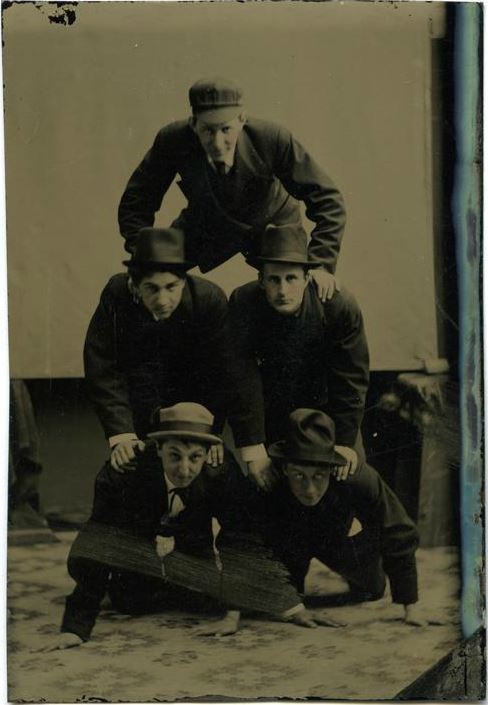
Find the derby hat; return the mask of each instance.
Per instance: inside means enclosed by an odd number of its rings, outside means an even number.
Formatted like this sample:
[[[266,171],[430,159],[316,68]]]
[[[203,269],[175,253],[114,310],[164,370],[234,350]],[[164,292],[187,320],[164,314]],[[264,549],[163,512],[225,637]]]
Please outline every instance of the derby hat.
[[[329,466],[346,465],[347,462],[344,457],[335,451],[335,425],[332,419],[321,411],[303,408],[299,408],[290,414],[287,432],[285,440],[272,444],[267,451],[272,458],[299,463]]]
[[[175,268],[187,270],[195,266],[193,262],[189,262],[185,259],[184,242],[184,232],[175,228],[160,228],[146,227],[139,230],[134,251],[131,260],[124,260],[123,264],[129,267],[163,269],[168,266]]]
[[[232,81],[222,78],[214,78],[200,80],[193,84],[189,90],[189,99],[193,114],[197,116],[205,112],[205,119],[216,120],[223,122],[227,122],[235,118],[242,112],[243,101],[243,95],[241,89]]]
[[[261,244],[259,255],[249,257],[246,261],[253,267],[258,268],[263,263],[267,262],[303,265],[307,267],[315,267],[320,266],[320,262],[310,260],[308,256],[307,245],[307,235],[301,223],[296,223],[281,225],[275,225],[271,224],[267,225],[261,237]]]
[[[213,433],[214,417],[209,410],[202,405],[191,402],[182,402],[170,407],[156,409],[152,417],[153,431],[147,434],[148,438],[159,439],[173,437],[215,444],[223,442],[220,437]]]

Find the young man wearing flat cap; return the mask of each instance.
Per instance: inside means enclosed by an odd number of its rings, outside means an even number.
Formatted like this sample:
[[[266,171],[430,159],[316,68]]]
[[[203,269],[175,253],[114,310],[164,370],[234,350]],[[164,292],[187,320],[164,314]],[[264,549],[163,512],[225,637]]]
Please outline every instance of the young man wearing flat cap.
[[[284,223],[300,221],[299,200],[304,202],[308,218],[315,223],[309,247],[310,258],[317,266],[313,273],[321,299],[332,295],[336,285],[333,277],[345,222],[345,214],[341,195],[327,175],[287,130],[270,122],[247,117],[244,110],[242,92],[233,82],[223,79],[199,80],[190,88],[189,97],[192,113],[191,119],[172,123],[160,129],[152,146],[130,178],[120,202],[118,214],[121,233],[126,240],[126,249],[132,252],[140,228],[153,225],[155,214],[176,175],[180,177],[178,184],[189,203],[173,225],[185,231],[188,257],[198,264],[202,272],[209,271],[239,252],[247,256],[255,253],[257,236],[268,223]]]
[[[359,432],[369,380],[369,355],[361,311],[354,297],[344,288],[336,292],[331,299],[323,302],[311,274],[318,264],[308,255],[306,233],[300,223],[280,226],[269,225],[263,235],[260,255],[247,261],[259,270],[258,280],[237,288],[230,297],[229,305],[231,332],[240,382],[237,386],[246,393],[247,400],[241,404],[242,433],[240,437],[244,459],[252,464],[254,476],[263,487],[269,486],[271,467],[263,443],[269,444],[283,438],[289,414],[296,408],[304,407],[320,409],[330,415],[335,422],[337,450],[347,459],[345,467],[339,470],[339,477],[344,478],[355,469],[362,446]]]
[[[232,557],[233,547],[237,552],[232,564],[240,565],[239,557],[246,556],[247,541],[243,540],[251,520],[249,513],[253,505],[246,500],[247,489],[252,491],[231,453],[226,453],[225,472],[217,474],[205,463],[209,447],[222,441],[213,431],[214,418],[206,408],[193,402],[184,402],[157,410],[145,450],[137,458],[135,472],[119,473],[107,462],[96,478],[92,514],[73,544],[68,559],[68,569],[77,586],[67,599],[60,634],[49,640],[42,650],[63,649],[78,646],[89,639],[105,595],[110,595],[113,608],[123,613],[144,614],[177,607],[191,610],[197,607],[215,610],[219,605],[233,603],[238,607],[268,611],[285,611],[299,602],[295,588],[289,584],[281,566],[261,555],[256,586],[263,579],[271,581],[268,600],[263,602],[261,592],[253,587],[252,580],[247,588],[242,583],[242,569],[235,578],[224,561],[224,575],[217,570],[213,548],[212,518],[216,517],[225,531],[221,555]],[[237,630],[239,612],[233,610],[203,633],[229,634]],[[174,544],[169,551],[164,546],[162,561],[155,540],[161,535]],[[247,556],[244,568],[250,564]],[[205,599],[204,594],[216,600]]]
[[[114,275],[104,288],[98,305],[89,325],[84,348],[85,376],[88,394],[94,406],[112,450],[111,463],[117,470],[133,461],[136,449],[142,450],[144,437],[149,429],[150,417],[155,408],[190,399],[203,404],[217,416],[220,425],[228,414],[232,403],[238,403],[235,387],[230,394],[231,383],[229,377],[228,309],[226,296],[216,284],[187,274],[187,270],[194,265],[185,256],[183,231],[175,229],[144,228],[140,231],[132,258],[124,262],[129,272]]]
[[[393,602],[402,605],[404,622],[423,627],[427,622],[419,609],[415,553],[418,543],[417,529],[393,491],[384,483],[376,471],[364,462],[360,463],[355,474],[344,482],[337,482],[333,471],[347,461],[336,451],[334,421],[320,410],[297,409],[290,415],[284,439],[270,446],[269,453],[280,469],[280,479],[271,493],[263,494],[262,524],[267,543],[289,571],[292,583],[303,595],[305,578],[312,558],[316,558],[346,579],[358,599],[374,600],[382,597],[385,590],[385,573],[389,580]],[[305,610],[294,615],[294,621],[313,628],[319,622]]]

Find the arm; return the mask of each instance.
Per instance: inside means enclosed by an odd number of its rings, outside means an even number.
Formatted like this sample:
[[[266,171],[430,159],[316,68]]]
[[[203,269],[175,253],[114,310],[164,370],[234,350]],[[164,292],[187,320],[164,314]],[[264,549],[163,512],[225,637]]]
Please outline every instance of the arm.
[[[358,517],[365,525],[376,525],[379,529],[381,555],[385,572],[389,578],[393,602],[408,605],[418,601],[417,573],[415,555],[418,544],[418,533],[414,523],[409,517],[398,498],[372,467],[364,463],[353,478],[349,481]]]
[[[121,234],[126,240],[126,250],[132,251],[137,234],[142,227],[153,226],[156,212],[160,209],[163,198],[174,178],[177,171],[171,151],[171,143],[174,136],[174,126],[170,125],[160,131],[156,137],[152,146],[131,176],[121,199],[118,210],[118,221]]]
[[[295,198],[304,202],[307,217],[316,224],[311,234],[311,241],[309,245],[309,252],[311,259],[321,262],[327,272],[334,273],[345,224],[345,210],[341,194],[329,177],[287,130],[280,128],[277,136],[274,166],[274,172],[289,193]]]
[[[111,281],[102,292],[100,302],[90,322],[85,341],[84,356],[85,377],[88,395],[103,427],[107,438],[123,434],[135,434],[132,413],[130,406],[126,375],[121,368],[117,346],[117,315],[114,298],[111,289]]]
[[[229,299],[229,314],[232,360],[231,360],[234,389],[238,392],[239,405],[231,419],[231,424],[237,448],[265,443],[265,426],[264,399],[261,378],[254,348],[257,333],[255,324],[252,318],[259,313],[255,310],[255,304],[242,288],[234,291]]]
[[[333,418],[336,428],[336,443],[340,446],[354,447],[362,420],[369,381],[369,353],[361,310],[353,296],[344,290],[335,295],[329,304],[325,305],[327,358],[325,362],[328,374],[328,398],[327,413]]]

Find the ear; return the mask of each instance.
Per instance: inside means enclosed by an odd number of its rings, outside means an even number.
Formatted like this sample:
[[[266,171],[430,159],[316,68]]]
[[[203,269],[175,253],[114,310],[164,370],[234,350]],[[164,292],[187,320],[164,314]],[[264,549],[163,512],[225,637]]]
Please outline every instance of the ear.
[[[242,111],[239,116],[239,119],[243,126],[247,121],[248,119],[247,113],[244,111]]]
[[[259,270],[258,271],[258,281],[261,288],[264,288],[263,277],[263,273],[261,269]]]
[[[192,115],[188,120],[188,123],[191,129],[195,132],[196,132],[196,125],[197,119],[196,117]]]
[[[134,302],[134,303],[138,303],[139,302],[141,297],[140,294],[138,287],[133,281],[130,275],[129,274],[128,283],[128,288]]]
[[[304,272],[304,276],[306,284],[306,286],[309,284],[312,279],[311,272],[310,274],[310,270],[306,270],[308,271]]]

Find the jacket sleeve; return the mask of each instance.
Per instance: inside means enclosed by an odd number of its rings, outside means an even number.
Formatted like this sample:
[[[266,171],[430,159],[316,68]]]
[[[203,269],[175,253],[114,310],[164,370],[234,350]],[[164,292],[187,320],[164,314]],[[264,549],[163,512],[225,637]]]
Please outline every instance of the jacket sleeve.
[[[312,158],[298,141],[284,128],[279,128],[276,146],[274,172],[289,193],[295,198],[304,202],[307,217],[315,223],[309,246],[309,255],[312,260],[321,262],[327,271],[334,273],[340,248],[346,217],[342,195],[329,177]]]
[[[220,525],[220,529],[216,542],[222,567],[221,581],[222,591],[221,599],[226,604],[228,609],[246,609],[268,613],[281,614],[301,607],[301,599],[291,581],[288,570],[265,544],[263,533],[263,519],[265,510],[263,496],[256,487],[242,472],[235,458],[230,452],[226,452],[224,472],[213,482],[216,486],[212,494],[215,505],[214,513]]]
[[[118,221],[121,234],[126,240],[125,248],[130,252],[133,248],[138,231],[143,227],[153,226],[156,212],[160,209],[163,198],[172,183],[177,171],[171,149],[172,133],[173,132],[171,125],[158,132],[153,144],[131,176],[121,199],[118,210]]]
[[[226,295],[218,286],[211,284],[206,290],[203,296],[195,296],[195,301],[199,301],[198,319],[200,332],[200,340],[203,341],[205,352],[204,361],[204,372],[201,376],[200,384],[204,387],[204,399],[215,415],[215,431],[221,433],[225,421],[231,414],[236,402],[232,384],[231,358],[229,328],[228,303]]]
[[[99,304],[90,322],[85,341],[84,350],[84,363],[87,394],[93,405],[101,423],[107,438],[118,434],[134,432],[133,418],[129,400],[129,396],[126,376],[121,368],[118,358],[116,326],[117,322],[117,314],[109,283],[102,293]]]
[[[364,463],[358,469],[354,477],[349,480],[352,492],[357,501],[358,518],[363,522],[378,526],[383,567],[389,579],[393,602],[403,604],[415,603],[418,599],[418,586],[415,553],[418,546],[418,533],[414,523],[395,494],[372,467]]]
[[[336,444],[351,447],[355,444],[363,417],[365,402],[369,381],[369,355],[362,313],[354,297],[344,289],[335,294],[330,303],[326,305],[326,334],[328,382],[328,398],[327,413],[334,419],[336,430]]]
[[[230,420],[236,446],[238,448],[250,445],[265,443],[265,417],[264,398],[261,377],[253,346],[255,338],[254,329],[250,314],[257,313],[249,311],[250,305],[242,291],[238,289],[232,293],[229,302],[229,309],[231,348],[232,357],[231,362],[232,376],[238,401],[238,406]]]

